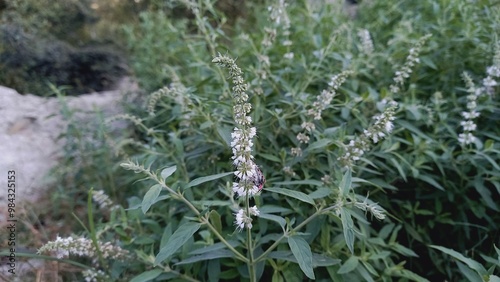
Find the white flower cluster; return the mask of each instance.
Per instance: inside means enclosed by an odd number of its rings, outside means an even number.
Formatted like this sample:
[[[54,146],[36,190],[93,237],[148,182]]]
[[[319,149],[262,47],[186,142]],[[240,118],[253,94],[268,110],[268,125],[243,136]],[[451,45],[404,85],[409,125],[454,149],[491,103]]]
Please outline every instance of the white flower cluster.
[[[329,88],[322,91],[307,113],[310,116],[315,120],[320,120],[321,118],[322,111],[326,109],[333,99],[339,87],[344,83],[348,76],[352,74],[352,71],[343,71],[342,73],[332,76],[328,84]]]
[[[93,190],[92,193],[92,199],[98,204],[100,209],[103,210],[111,210],[111,211],[119,208],[119,206],[114,204],[109,197],[103,190]]]
[[[409,77],[412,72],[413,67],[420,62],[419,56],[421,49],[427,40],[432,35],[428,34],[419,39],[419,40],[414,47],[410,49],[409,54],[406,59],[405,63],[401,69],[395,72],[395,77],[393,78],[394,82],[390,87],[390,92],[395,94],[400,92],[400,87],[404,85],[404,80]]]
[[[92,240],[85,238],[74,238],[72,237],[62,238],[58,236],[55,241],[51,241],[41,247],[38,251],[39,254],[47,252],[54,252],[57,258],[66,258],[70,255],[74,255],[96,259],[97,255],[97,252],[93,244]],[[110,242],[103,243],[98,241],[100,251],[104,259],[124,259],[128,256],[128,252],[120,247],[112,245]]]
[[[294,156],[302,156],[303,152],[301,148],[299,147],[294,147],[296,148],[291,148],[291,155]],[[298,139],[299,141],[300,143],[300,139]]]
[[[395,119],[395,111],[397,107],[397,103],[392,100],[382,114],[374,116],[373,119],[375,120],[374,124],[364,131],[360,136],[353,140],[351,140],[347,146],[345,154],[337,159],[345,166],[349,168],[353,166],[356,161],[360,159],[363,154],[370,149],[371,143],[375,144],[386,137],[386,136],[392,132],[394,126],[392,121]]]
[[[263,177],[252,156],[253,140],[256,134],[256,128],[252,126],[252,119],[248,114],[251,110],[251,105],[248,101],[248,95],[246,92],[249,86],[244,83],[241,70],[232,59],[227,56],[223,56],[220,54],[211,61],[230,70],[229,74],[233,81],[233,116],[237,127],[235,127],[231,135],[232,139],[231,146],[233,154],[232,158],[233,164],[236,167],[235,176],[239,179],[233,183],[233,191],[238,197],[247,196],[255,196],[262,188],[263,183],[258,183]],[[246,214],[246,217],[241,216],[237,218],[237,222],[243,222],[243,225],[250,229],[252,226],[246,218],[251,216]],[[250,214],[252,215],[258,215],[258,211],[255,206],[256,212]],[[242,224],[236,224],[239,226]]]
[[[343,71],[342,73],[332,76],[328,84],[328,89],[324,89],[318,97],[317,95],[316,101],[312,105],[307,111],[307,115],[314,120],[320,120],[321,118],[322,111],[326,109],[330,104],[336,94],[338,89],[345,81],[348,75],[352,74],[352,71]],[[307,144],[310,142],[310,138],[309,134],[315,130],[315,124],[311,121],[304,121],[301,125],[303,132],[298,133],[296,137],[298,142],[301,144]],[[296,156],[302,156],[302,150],[299,146],[295,148],[291,148],[291,155]]]
[[[274,27],[265,29],[266,35],[262,42],[262,46],[267,48],[272,45],[278,33],[277,30],[278,28],[282,30],[281,34],[282,34],[284,38],[281,43],[283,46],[288,47],[294,43],[289,39],[291,23],[286,8],[288,5],[285,0],[279,0],[273,6],[269,6],[268,10],[270,14],[269,17],[270,21],[273,23]],[[294,52],[288,52],[284,54],[284,58],[290,60],[294,58]]]
[[[385,219],[386,215],[385,216],[385,211],[376,203],[369,201],[367,196],[363,202],[361,202],[355,201],[354,206],[366,212],[369,212],[379,220],[381,220]]]
[[[480,113],[476,111],[477,105],[477,100],[482,92],[482,88],[476,88],[471,78],[468,74],[464,72],[463,74],[463,78],[468,88],[467,91],[469,93],[467,97],[467,111],[464,111],[461,113],[464,119],[460,124],[463,128],[463,133],[459,133],[458,140],[462,145],[467,145],[475,142],[476,138],[473,134],[477,126],[474,122],[475,118],[479,117]]]
[[[101,270],[88,269],[83,271],[82,270],[82,274],[85,279],[86,282],[93,282],[110,281],[111,279],[106,273]]]
[[[498,79],[500,79],[500,40],[496,45],[496,49],[495,54],[493,60],[493,65],[488,67],[487,70],[487,76],[483,81],[483,86],[487,94],[492,95],[493,91],[493,87],[499,85]]]
[[[245,227],[249,229],[253,228],[252,227],[252,220],[251,215],[252,216],[259,216],[260,212],[257,208],[258,207],[254,206],[248,209],[248,212],[251,216],[246,215],[248,214],[247,213],[244,209],[240,209],[235,215],[236,221],[235,219],[235,224],[240,231]]]
[[[477,110],[477,99],[486,93],[491,96],[494,92],[494,87],[499,85],[498,79],[500,79],[500,41],[497,46],[492,66],[487,67],[486,71],[487,73],[487,77],[483,79],[481,87],[476,87],[471,77],[467,73],[463,72],[463,78],[466,84],[468,93],[467,98],[467,106],[466,104],[467,111],[463,111],[461,114],[463,119],[460,123],[464,131],[458,135],[458,140],[461,145],[468,145],[474,143],[478,138],[472,133],[476,130],[477,126],[474,120],[480,116],[480,114]]]
[[[284,168],[282,169],[284,173],[292,177],[298,176],[296,174],[290,166],[284,166],[286,167],[282,167]],[[292,149],[293,151],[293,148]]]
[[[362,50],[364,54],[369,55],[373,53],[374,49],[373,42],[370,35],[369,31],[366,29],[361,29],[358,31],[358,35],[361,41],[362,46]]]
[[[246,93],[248,86],[244,82],[241,69],[235,63],[233,59],[219,54],[212,62],[216,63],[229,69],[229,73],[234,85],[232,89],[234,94],[233,99],[234,103],[233,110],[233,115],[235,122],[238,126],[234,128],[232,135],[231,133],[232,140],[231,145],[233,154],[232,158],[233,164],[237,169],[234,174],[239,178],[239,182],[233,183],[233,191],[240,196],[245,196],[248,194],[252,196],[258,193],[258,189],[253,180],[258,172],[252,155],[253,139],[256,134],[256,127],[251,127],[252,123],[251,117],[247,115],[251,110],[251,104],[247,102],[249,97]]]

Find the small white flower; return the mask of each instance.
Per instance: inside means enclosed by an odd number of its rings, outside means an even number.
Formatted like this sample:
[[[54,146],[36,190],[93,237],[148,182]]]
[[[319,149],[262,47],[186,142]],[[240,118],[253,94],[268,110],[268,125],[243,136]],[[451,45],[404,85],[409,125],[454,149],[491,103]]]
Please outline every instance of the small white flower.
[[[260,214],[260,212],[257,208],[257,206],[253,206],[255,207],[251,207],[250,210],[250,214],[254,216],[259,216]]]
[[[361,41],[362,45],[362,49],[364,53],[368,55],[372,53],[374,49],[373,44],[369,31],[365,29],[362,29],[358,31],[358,35]]]
[[[479,112],[473,111],[471,112],[463,112],[461,113],[464,118],[467,119],[473,119],[479,117]]]
[[[476,128],[476,124],[471,120],[466,120],[468,121],[463,121],[460,123],[463,127],[464,131],[474,131]]]
[[[292,52],[288,52],[290,53],[285,53],[283,57],[286,59],[289,59],[290,60],[294,58],[294,53]]]
[[[236,214],[235,212],[235,224],[238,230],[242,231],[245,227],[249,229],[253,228],[252,222],[252,218],[246,214],[245,210],[244,209],[240,209]],[[249,208],[250,215],[258,216],[260,213],[257,208],[256,206]]]
[[[309,143],[310,137],[303,133],[299,133],[296,138],[297,138],[297,140],[301,143],[307,143],[305,144]]]
[[[476,138],[472,133],[468,132],[469,133],[463,133],[459,134],[458,140],[461,144],[466,145],[473,143],[476,139]]]
[[[489,87],[493,87],[499,84],[490,76],[486,77],[488,78],[483,79],[483,86],[487,88]]]
[[[491,66],[487,68],[487,74],[490,76],[496,77],[500,77],[500,67],[498,66]]]
[[[394,126],[392,122],[391,121],[387,121],[389,122],[386,122],[385,127],[385,129],[387,133],[391,133],[393,129]]]
[[[308,122],[303,122],[301,126],[304,129],[309,132],[313,131],[315,128],[315,127],[314,123]]]
[[[286,166],[281,170],[287,174],[293,177],[294,176],[296,176],[296,174],[290,166]]]
[[[296,156],[301,156],[302,154],[302,149],[299,147],[295,147],[297,148],[291,148],[291,155]]]

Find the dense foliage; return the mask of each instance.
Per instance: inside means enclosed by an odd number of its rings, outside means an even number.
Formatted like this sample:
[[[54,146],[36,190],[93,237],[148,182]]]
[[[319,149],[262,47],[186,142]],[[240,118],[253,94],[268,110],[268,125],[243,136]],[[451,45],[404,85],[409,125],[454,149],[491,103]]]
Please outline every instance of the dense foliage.
[[[499,279],[499,243],[500,157],[499,96],[500,70],[500,5],[494,1],[373,1],[363,1],[354,19],[346,15],[340,3],[324,5],[311,1],[299,1],[285,5],[284,1],[272,1],[267,5],[246,3],[246,16],[232,25],[226,25],[227,17],[207,1],[180,1],[193,13],[186,19],[173,19],[160,10],[140,13],[140,23],[124,27],[132,67],[142,87],[153,92],[131,114],[118,117],[131,121],[136,129],[133,142],[115,142],[114,149],[131,157],[121,166],[138,174],[120,177],[121,197],[128,200],[89,230],[96,249],[100,240],[116,239],[136,258],[125,265],[115,261],[110,268],[102,257],[96,267],[109,272],[100,275],[118,280],[135,276],[135,281],[170,279],[197,281],[257,281],[301,281],[306,278],[324,281],[443,281]],[[252,164],[257,164],[268,182],[256,196],[243,193],[233,181],[259,188],[263,181]],[[251,165],[249,178],[241,174],[242,163]],[[253,125],[257,132],[252,144]],[[241,147],[250,148],[243,153],[238,151]]]

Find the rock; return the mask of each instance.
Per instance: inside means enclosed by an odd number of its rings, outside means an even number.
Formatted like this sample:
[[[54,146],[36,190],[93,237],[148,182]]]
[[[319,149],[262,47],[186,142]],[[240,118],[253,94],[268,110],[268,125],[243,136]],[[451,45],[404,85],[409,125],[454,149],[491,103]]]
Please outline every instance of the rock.
[[[36,203],[43,195],[54,180],[47,177],[50,170],[55,166],[62,155],[65,142],[64,138],[60,138],[66,130],[68,123],[61,114],[61,101],[57,98],[44,98],[32,95],[21,95],[12,89],[0,86],[0,119],[0,151],[0,170],[3,184],[0,190],[0,225],[6,223],[7,201],[7,171],[15,171],[15,201],[16,207],[31,203]],[[114,90],[65,98],[68,108],[75,111],[74,117],[77,123],[95,119],[97,111],[102,111],[105,118],[121,113],[123,109],[120,105],[123,95],[123,90]],[[125,79],[120,84],[122,89],[137,90],[137,85],[129,80]],[[16,209],[16,217],[20,215],[20,210]]]

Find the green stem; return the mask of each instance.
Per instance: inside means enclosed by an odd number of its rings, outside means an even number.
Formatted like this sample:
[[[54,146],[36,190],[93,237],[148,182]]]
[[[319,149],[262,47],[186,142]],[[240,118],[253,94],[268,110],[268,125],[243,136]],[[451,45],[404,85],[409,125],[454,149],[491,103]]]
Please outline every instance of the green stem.
[[[226,241],[213,225],[205,218],[201,217],[201,214],[195,206],[187,199],[181,194],[168,187],[165,182],[159,179],[157,175],[152,173],[148,170],[144,170],[145,173],[169,192],[174,198],[179,200],[186,204],[200,219],[201,222],[207,225],[207,226],[223,244],[227,246],[229,250],[233,252],[236,256],[236,258],[248,264],[248,259],[240,253]]]
[[[255,262],[258,262],[266,258],[268,254],[278,246],[284,238],[288,237],[289,235],[298,231],[305,226],[315,218],[320,215],[325,213],[331,210],[336,209],[339,204],[326,208],[322,208],[318,209],[315,213],[310,216],[290,231],[287,231],[277,240],[263,253],[257,258],[256,257]]]
[[[247,258],[240,253],[226,241],[216,229],[206,218],[203,218],[202,223],[206,224],[208,227],[223,244],[227,246],[229,250],[233,252],[236,256],[236,258],[244,262],[244,263],[248,263],[249,262]]]
[[[247,263],[250,279],[251,282],[256,282],[255,264],[254,257],[254,251],[252,238],[251,234],[251,230],[250,228],[246,228],[247,232],[247,243],[248,259],[248,263]],[[245,204],[246,206],[246,213],[249,218],[250,216],[250,196],[247,192]]]

